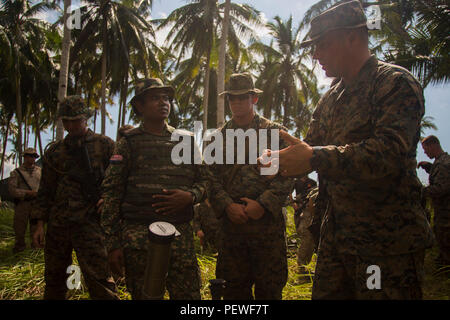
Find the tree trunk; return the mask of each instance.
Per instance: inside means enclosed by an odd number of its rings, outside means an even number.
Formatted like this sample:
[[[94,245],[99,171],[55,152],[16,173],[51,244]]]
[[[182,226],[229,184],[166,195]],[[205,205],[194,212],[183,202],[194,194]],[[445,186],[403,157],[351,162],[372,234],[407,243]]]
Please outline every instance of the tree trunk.
[[[124,126],[125,124],[125,119],[127,111],[126,109],[127,105],[127,99],[128,89],[129,79],[128,72],[125,79],[125,89],[124,87],[125,93],[125,98],[123,102],[122,111],[122,121],[121,126]]]
[[[217,92],[218,94],[224,91],[225,87],[225,71],[226,49],[226,41],[228,33],[229,19],[229,13],[231,4],[231,0],[225,0],[225,6],[223,23],[222,30],[222,34],[220,42],[219,51],[218,79],[217,84]],[[225,106],[224,96],[218,96],[217,105],[217,128],[219,128],[223,125],[224,121],[224,104]]]
[[[64,22],[61,58],[60,72],[59,76],[58,93],[58,110],[60,104],[67,95],[67,88],[69,68],[70,45],[71,41],[71,30],[67,25],[67,21],[70,16],[67,11],[71,4],[71,0],[64,0],[64,9],[63,20]],[[62,140],[64,135],[64,130],[63,125],[61,119],[57,119],[56,128],[56,140]]]
[[[16,62],[16,68],[15,66],[16,73],[15,77],[16,91],[16,117],[17,121],[18,129],[16,140],[17,143],[16,148],[17,146],[18,160],[20,166],[22,163],[22,151],[23,153],[22,146],[22,108],[20,84],[20,80],[19,57],[19,51],[16,44],[15,46]]]
[[[206,131],[208,127],[207,125],[208,123],[208,114],[209,94],[209,90],[210,70],[210,61],[211,49],[209,49],[207,55],[206,70],[205,74],[204,87],[203,108],[204,113],[203,116],[203,131]]]
[[[10,117],[8,117],[6,130],[4,138],[3,145],[1,161],[0,167],[1,169],[1,179],[3,179],[4,171],[4,164],[5,160],[6,150],[8,139],[9,129],[12,116]]]
[[[101,134],[103,135],[105,134],[106,116],[106,84],[107,52],[107,18],[105,14],[102,21],[103,25],[102,28],[103,46],[102,59],[101,82]]]

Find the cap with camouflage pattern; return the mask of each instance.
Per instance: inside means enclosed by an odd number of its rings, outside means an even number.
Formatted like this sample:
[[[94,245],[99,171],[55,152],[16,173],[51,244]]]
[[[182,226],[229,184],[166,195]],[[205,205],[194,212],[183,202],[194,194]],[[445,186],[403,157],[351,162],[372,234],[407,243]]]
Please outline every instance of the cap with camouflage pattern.
[[[361,4],[358,0],[341,2],[331,7],[312,19],[309,33],[310,39],[301,43],[300,47],[305,47],[315,43],[319,39],[327,33],[334,30],[343,29],[352,29],[367,26],[367,19]]]
[[[231,75],[228,84],[228,90],[224,91],[218,95],[221,96],[225,94],[238,95],[244,94],[250,92],[257,94],[263,92],[263,91],[254,87],[253,79],[249,73],[236,73]]]
[[[78,95],[74,95],[72,96],[67,96],[60,104],[58,111],[58,117],[64,120],[89,119],[94,113],[86,106],[82,97]]]
[[[30,147],[25,149],[23,155],[26,156],[24,155],[29,155],[35,158],[39,158],[39,156],[35,148],[32,148]]]
[[[164,85],[161,79],[157,78],[146,78],[144,79],[138,80],[138,81],[135,88],[135,96],[131,99],[130,103],[132,106],[135,113],[139,116],[141,114],[137,111],[135,103],[136,103],[136,99],[137,99],[143,95],[146,92],[150,90],[159,89],[164,89],[167,93],[169,95],[170,99],[174,99],[175,91],[173,87]]]

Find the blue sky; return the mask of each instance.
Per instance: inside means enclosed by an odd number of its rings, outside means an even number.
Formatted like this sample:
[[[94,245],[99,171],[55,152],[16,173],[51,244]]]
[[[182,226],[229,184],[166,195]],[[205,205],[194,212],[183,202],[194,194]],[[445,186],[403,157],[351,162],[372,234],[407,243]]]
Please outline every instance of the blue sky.
[[[438,128],[438,131],[430,130],[425,131],[425,135],[434,134],[440,139],[442,147],[446,152],[450,151],[450,127],[448,123],[450,119],[450,87],[448,84],[436,86],[429,85],[424,91],[426,103],[426,116],[432,116]],[[294,26],[297,26],[307,9],[318,1],[314,0],[250,0],[242,1],[236,0],[237,3],[247,3],[251,5],[261,12],[262,18],[270,21],[277,15],[286,20],[291,15],[293,16]],[[152,13],[152,18],[164,18],[174,9],[188,3],[184,0],[155,0]],[[110,124],[107,120],[107,135],[114,139],[116,134],[116,124]],[[321,85],[329,85],[330,79],[326,78],[322,70],[318,70],[317,75]],[[419,143],[417,154],[418,161],[430,161],[423,152],[422,148]],[[423,183],[428,183],[428,176],[421,168],[418,172],[418,176]],[[262,39],[268,39],[267,30],[262,29],[258,32]],[[117,118],[116,108],[109,108],[113,119]],[[43,143],[49,142],[51,137],[49,134],[43,134]],[[161,42],[165,39],[165,32],[158,35],[157,40]],[[9,176],[9,171],[13,168],[9,164],[5,173],[5,177]],[[44,14],[43,17],[53,20],[50,14]]]

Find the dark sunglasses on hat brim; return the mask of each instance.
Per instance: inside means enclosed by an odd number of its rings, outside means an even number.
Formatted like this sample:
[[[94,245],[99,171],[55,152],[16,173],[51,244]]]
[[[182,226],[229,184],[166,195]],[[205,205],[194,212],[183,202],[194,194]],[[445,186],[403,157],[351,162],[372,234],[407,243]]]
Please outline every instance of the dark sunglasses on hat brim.
[[[241,100],[239,101],[247,100],[253,94],[249,93],[244,93],[246,94],[242,94],[236,95],[228,94],[227,93],[226,98],[228,101],[232,101]]]

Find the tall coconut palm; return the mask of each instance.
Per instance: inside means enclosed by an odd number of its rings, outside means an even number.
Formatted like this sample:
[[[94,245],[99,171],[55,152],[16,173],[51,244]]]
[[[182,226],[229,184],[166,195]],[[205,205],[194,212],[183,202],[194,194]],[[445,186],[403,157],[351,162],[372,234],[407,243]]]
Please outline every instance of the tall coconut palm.
[[[64,7],[63,18],[62,20],[64,24],[63,29],[63,36],[61,52],[61,58],[59,78],[58,89],[58,108],[62,100],[66,97],[67,93],[67,89],[69,68],[70,48],[71,40],[71,31],[68,25],[68,20],[69,16],[68,9],[71,5],[71,0],[64,0]],[[62,124],[62,120],[57,119],[56,136],[56,140],[62,140],[64,133],[64,129]]]
[[[132,36],[140,41],[141,55],[147,58],[149,54],[144,38],[145,34],[150,33],[154,34],[151,26],[145,18],[145,13],[152,5],[152,0],[142,1],[143,2],[128,0],[119,1],[111,0],[88,0],[85,9],[86,13],[82,16],[83,27],[70,55],[70,65],[72,65],[77,59],[81,50],[88,45],[89,42],[94,42],[101,50],[101,70],[102,92],[101,117],[101,133],[105,134],[106,106],[106,91],[108,75],[111,75],[111,69],[114,54],[123,54],[128,56],[128,49],[125,42],[126,36],[123,30],[128,24],[134,32]]]
[[[24,50],[30,46],[31,38],[43,38],[44,29],[45,23],[35,17],[37,14],[55,7],[45,1],[34,4],[30,1],[26,0],[1,0],[0,15],[0,24],[5,31],[6,37],[8,39],[11,57],[14,62],[14,66],[10,73],[13,79],[11,91],[15,93],[16,101],[16,117],[18,126],[17,141],[17,150],[19,153],[19,163],[21,163],[22,141],[22,133],[23,111],[24,106],[22,102],[21,75],[21,62],[33,64],[38,60],[31,56],[24,54]],[[26,51],[32,54],[33,50]]]
[[[170,13],[166,19],[156,20],[156,22],[160,24],[160,28],[171,26],[167,39],[171,41],[169,49],[178,53],[178,64],[187,56],[192,55],[198,61],[203,62],[202,68],[204,71],[203,112],[203,126],[205,130],[208,126],[208,110],[210,77],[211,59],[211,55],[214,49],[218,27],[221,23],[223,18],[220,14],[224,7],[225,3],[219,4],[217,0],[190,0],[188,4],[177,9]],[[230,3],[230,25],[228,37],[234,32],[241,36],[246,36],[251,38],[253,34],[253,29],[247,25],[255,26],[261,25],[261,21],[259,11],[248,5]]]
[[[225,71],[226,49],[226,43],[229,25],[229,13],[231,5],[231,0],[226,0],[225,3],[224,14],[224,18],[222,22],[222,33],[220,41],[219,53],[218,76],[218,80],[217,87],[219,93],[224,91],[225,85]],[[216,126],[221,127],[224,122],[224,108],[225,104],[224,97],[218,97],[217,106],[217,122]]]
[[[270,110],[274,110],[276,119],[282,117],[282,122],[284,126],[291,129],[296,123],[291,119],[295,119],[297,115],[304,112],[303,108],[308,108],[310,104],[315,104],[319,98],[317,86],[317,80],[313,72],[312,67],[307,65],[308,61],[306,52],[300,48],[300,43],[299,38],[300,28],[294,29],[292,25],[292,15],[285,23],[279,16],[275,16],[274,22],[268,22],[267,27],[274,39],[274,43],[268,45],[258,42],[249,47],[264,57],[263,63],[261,65],[260,74],[256,84],[264,91],[261,95],[260,102],[265,107],[264,114],[270,118]]]

